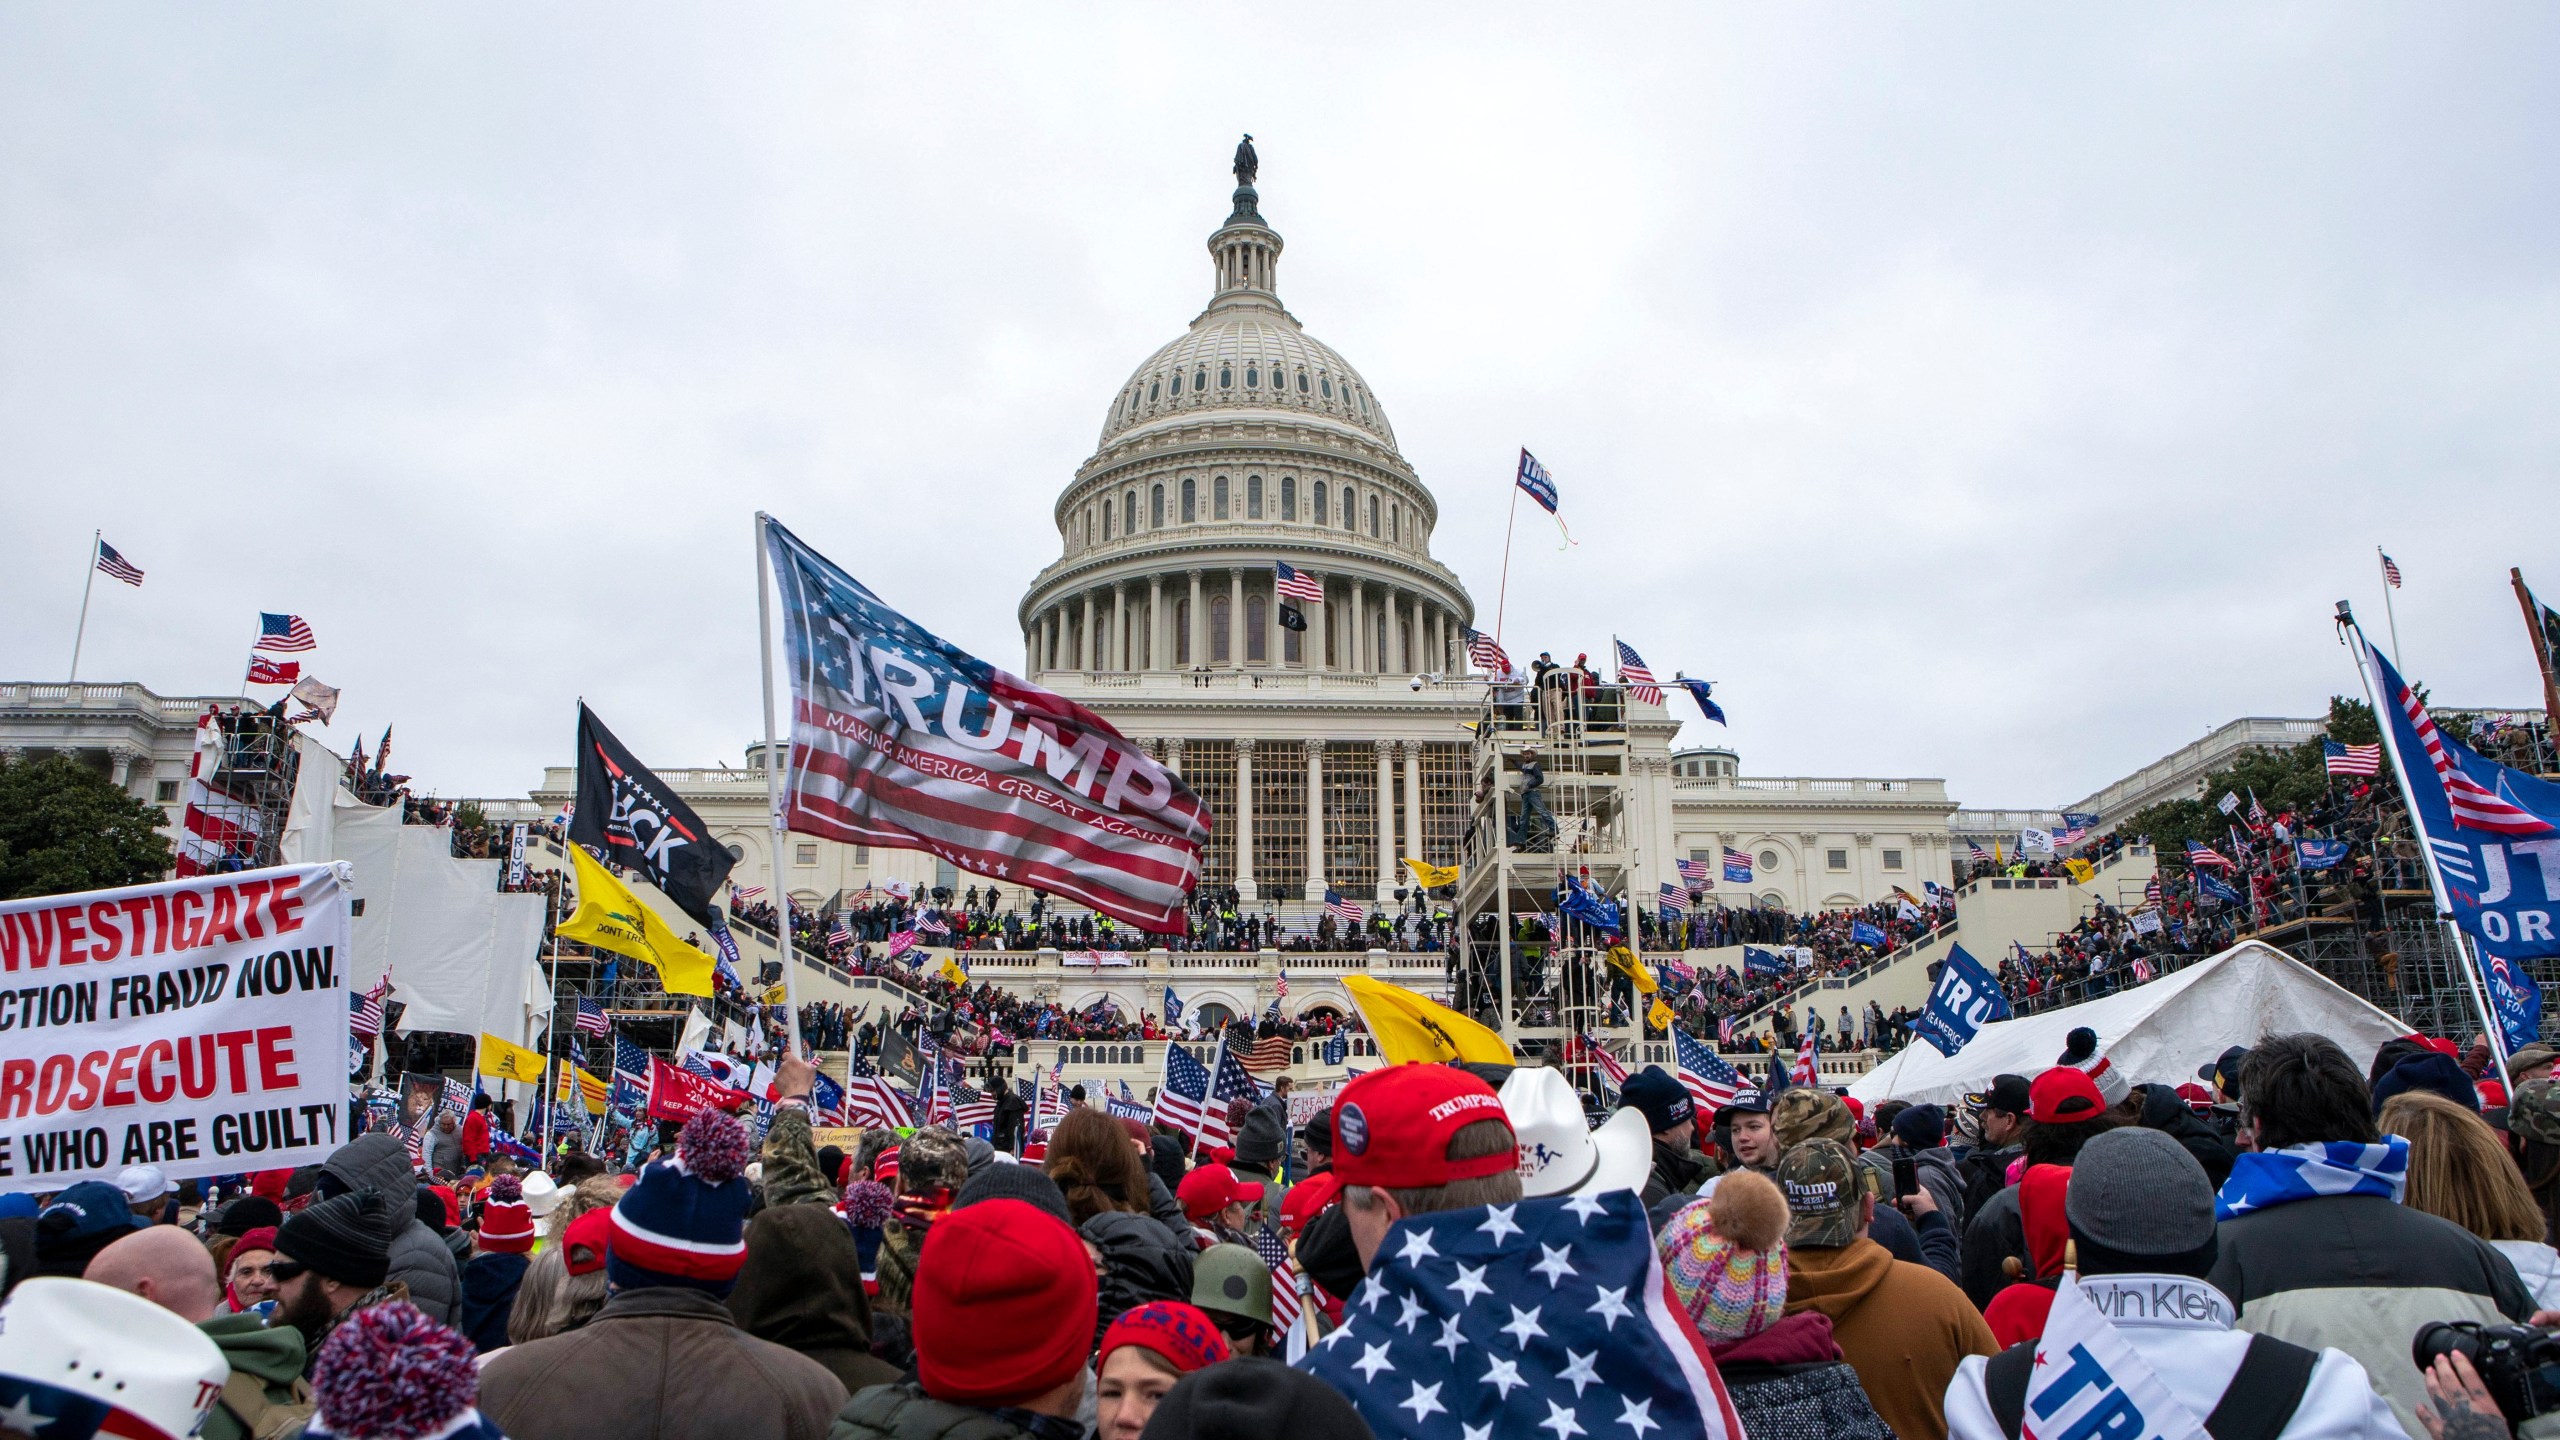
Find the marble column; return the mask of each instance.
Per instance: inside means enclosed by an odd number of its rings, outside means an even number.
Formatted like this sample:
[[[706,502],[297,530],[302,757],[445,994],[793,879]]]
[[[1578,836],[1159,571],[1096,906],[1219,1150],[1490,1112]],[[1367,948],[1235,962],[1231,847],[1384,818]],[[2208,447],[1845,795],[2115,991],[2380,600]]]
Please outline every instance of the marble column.
[[[1128,653],[1127,590],[1124,582],[1114,581],[1111,588],[1112,598],[1111,630],[1108,639],[1108,653],[1104,668],[1115,670],[1130,669]]]
[[[1365,585],[1355,578],[1349,585],[1350,598],[1349,629],[1346,669],[1354,673],[1373,673],[1372,668],[1367,662],[1368,632],[1365,616]]]
[[[1203,573],[1199,568],[1187,571],[1189,586],[1189,607],[1185,618],[1186,636],[1185,647],[1192,665],[1203,665],[1206,660],[1206,628],[1204,604]]]
[[[1229,631],[1230,666],[1241,670],[1245,663],[1244,630],[1244,613],[1245,609],[1243,571],[1231,568],[1228,572],[1230,594]]]
[[[1333,606],[1328,602],[1302,608],[1311,623],[1303,638],[1306,668],[1312,672],[1323,673],[1331,668],[1326,648],[1331,627]],[[1324,576],[1314,576],[1320,587],[1324,585]]]
[[[1406,742],[1403,746],[1403,768],[1406,799],[1405,822],[1405,855],[1423,858],[1420,750],[1419,742]]]
[[[1375,896],[1382,899],[1393,892],[1395,871],[1399,869],[1394,828],[1394,785],[1393,770],[1396,742],[1381,740],[1376,742],[1378,807],[1377,820],[1378,866]]]
[[[1236,811],[1236,885],[1245,900],[1250,901],[1258,898],[1253,870],[1253,762],[1256,742],[1251,738],[1240,738],[1234,742],[1236,759],[1237,790]]]
[[[1383,602],[1384,608],[1387,652],[1382,658],[1382,667],[1392,674],[1402,674],[1410,672],[1401,625],[1397,590],[1391,586],[1385,589]]]
[[[1321,738],[1305,741],[1307,760],[1307,796],[1305,808],[1307,820],[1307,859],[1308,893],[1320,898],[1327,883],[1323,817],[1323,758],[1325,743]]]
[[[1163,577],[1159,574],[1150,576],[1147,626],[1148,642],[1145,658],[1147,669],[1160,671],[1167,668],[1168,646],[1167,631],[1164,622]]]
[[[1079,594],[1080,610],[1080,621],[1078,643],[1079,669],[1089,672],[1095,669],[1096,652],[1095,643],[1094,606],[1092,593],[1088,590]]]

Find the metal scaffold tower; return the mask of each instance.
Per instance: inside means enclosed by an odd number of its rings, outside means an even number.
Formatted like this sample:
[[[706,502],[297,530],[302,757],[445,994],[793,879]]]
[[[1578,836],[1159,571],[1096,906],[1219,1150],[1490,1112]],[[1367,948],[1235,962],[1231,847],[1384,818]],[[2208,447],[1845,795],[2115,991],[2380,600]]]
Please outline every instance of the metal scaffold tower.
[[[1456,1007],[1499,1032],[1516,1053],[1563,1061],[1570,1038],[1586,1034],[1625,1052],[1643,1040],[1643,1017],[1628,981],[1605,960],[1606,935],[1558,911],[1558,892],[1569,876],[1621,909],[1627,946],[1637,946],[1634,917],[1627,913],[1636,848],[1630,739],[1622,691],[1614,685],[1584,692],[1495,685],[1473,725],[1473,791],[1456,906],[1461,938],[1453,990]],[[1626,1000],[1627,1021],[1608,1025],[1613,1000]]]
[[[217,707],[209,721],[212,734],[196,769],[188,806],[202,813],[197,832],[218,855],[218,869],[245,869],[280,864],[280,847],[300,764],[293,729],[278,709],[246,705]]]

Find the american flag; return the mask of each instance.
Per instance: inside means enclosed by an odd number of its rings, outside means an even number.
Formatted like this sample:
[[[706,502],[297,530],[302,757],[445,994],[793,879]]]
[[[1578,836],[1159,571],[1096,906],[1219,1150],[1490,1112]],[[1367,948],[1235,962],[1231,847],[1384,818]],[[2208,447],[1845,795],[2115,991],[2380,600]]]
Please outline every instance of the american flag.
[[[1249,1071],[1266,1071],[1285,1068],[1292,1062],[1294,1041],[1282,1034],[1255,1039],[1240,1052],[1230,1048],[1228,1057]],[[1246,1098],[1259,1099],[1259,1085]]]
[[[1725,845],[1722,849],[1722,862],[1726,879],[1736,883],[1751,883],[1753,876],[1751,857],[1745,852]]]
[[[261,612],[261,633],[253,648],[281,653],[309,651],[316,647],[316,640],[308,624],[298,615]]]
[[[575,1009],[574,1032],[602,1035],[609,1033],[610,1028],[604,1009],[597,1001],[584,997],[575,997]]]
[[[846,1092],[845,1111],[849,1122],[871,1128],[908,1128],[914,1124],[913,1114],[906,1096],[888,1079],[877,1072],[867,1058],[857,1055],[850,1062],[851,1083]]]
[[[1630,1072],[1624,1061],[1607,1048],[1605,1044],[1585,1031],[1579,1037],[1581,1058],[1596,1068],[1612,1088],[1622,1087]]]
[[[1685,915],[1687,903],[1687,892],[1683,886],[1674,882],[1661,882],[1659,889],[1658,910],[1665,916]]]
[[[2555,829],[2550,820],[2515,804],[2472,778],[2456,761],[2423,702],[2375,650],[2372,657],[2396,702],[2410,723],[2438,777],[2456,827],[2501,834],[2522,835],[2541,834]]]
[[[1715,1367],[1702,1355],[1694,1331],[1673,1311],[1644,1208],[1634,1190],[1535,1199],[1403,1218],[1351,1300],[1344,1323],[1299,1364],[1346,1397],[1382,1440],[1459,1440],[1459,1436],[1643,1438],[1655,1430],[1686,1440],[1740,1440],[1742,1431]]]
[[[96,569],[137,588],[143,584],[144,571],[129,562],[101,537],[97,540]]]
[[[1289,985],[1285,967],[1278,971],[1275,988],[1275,997],[1285,999],[1288,993]]]
[[[732,903],[739,904],[749,903],[761,898],[767,892],[764,886],[740,886],[732,885],[731,890]]]
[[[1512,666],[1509,657],[1491,635],[1461,626],[1461,635],[1470,664],[1476,668],[1497,675],[1510,673]]]
[[[2154,968],[2146,958],[2136,958],[2131,963],[2131,972],[2138,983],[2146,983],[2155,977]]]
[[[928,851],[975,874],[1042,889],[1150,932],[1181,932],[1211,824],[1208,807],[1181,781],[1100,715],[966,653],[897,611],[773,520],[763,527],[783,600],[795,714],[784,818],[796,832],[853,844]],[[868,677],[881,655],[893,655],[913,676],[915,693],[894,700]],[[965,714],[985,716],[996,730],[954,735]],[[898,706],[920,703],[930,723],[907,725]]]
[[[2065,826],[2052,832],[2052,841],[2058,847],[2076,843],[2088,833],[2086,826],[2065,824]]]
[[[2235,867],[2235,863],[2227,856],[2201,841],[2191,841],[2185,846],[2191,867],[2211,866],[2227,870]]]
[[[2163,899],[2162,885],[2156,874],[2145,882],[2144,894],[2147,904],[2161,904]]]
[[[2379,773],[2383,748],[2379,743],[2364,745],[2350,745],[2324,740],[2323,751],[2326,773],[2330,775],[2371,776]]]
[[[920,934],[945,935],[950,934],[950,926],[939,911],[925,911],[914,923],[915,930]]]
[[[1710,1115],[1730,1102],[1744,1086],[1742,1076],[1703,1043],[1677,1027],[1672,1029],[1678,1077],[1701,1111]],[[1724,1021],[1729,1025],[1733,1017],[1727,1016]]]
[[[635,1110],[645,1104],[650,1076],[650,1054],[632,1041],[616,1034],[611,1103],[616,1106]]]
[[[1655,676],[1631,647],[1624,642],[1613,638],[1618,660],[1619,678],[1631,697],[1644,703],[1658,705],[1662,703],[1662,694]]]
[[[1688,889],[1694,892],[1714,888],[1707,861],[1702,859],[1682,858],[1675,862],[1679,872]]]
[[[935,1060],[925,1066],[923,1072],[923,1087],[919,1098],[924,1125],[950,1127],[952,1121],[952,1099],[949,1085],[945,1082],[943,1061]]]
[[[980,1126],[992,1126],[994,1113],[994,1101],[983,1092],[963,1081],[957,1081],[950,1087],[952,1120],[955,1128],[964,1131]]]
[[[1296,1326],[1302,1313],[1304,1300],[1300,1292],[1301,1277],[1283,1241],[1267,1225],[1255,1228],[1252,1238],[1253,1248],[1270,1270],[1270,1308],[1274,1328],[1284,1334]]]
[[[1819,1035],[1808,1028],[1802,1035],[1790,1077],[1793,1083],[1801,1085],[1819,1084],[1818,1062],[1820,1051]]]
[[[299,662],[279,661],[253,652],[243,684],[256,685],[293,685],[300,679]]]
[[[2402,573],[2392,558],[2378,550],[2381,566],[2388,585],[2394,589],[2402,588]]]
[[[387,972],[367,993],[350,996],[350,1033],[360,1039],[369,1041],[380,1034],[385,1018],[385,1002],[390,989],[390,981]]]
[[[1155,1123],[1171,1126],[1182,1133],[1205,1139],[1209,1116],[1206,1104],[1210,1083],[1209,1068],[1179,1044],[1168,1044],[1152,1116]],[[1213,1122],[1221,1140],[1225,1136],[1224,1104],[1217,1107]]]
[[[1977,843],[1968,839],[1967,844],[1970,859],[1977,862],[1992,860],[1993,856]]]
[[[1320,578],[1295,569],[1286,563],[1275,561],[1275,591],[1279,596],[1297,599],[1311,603],[1322,603],[1325,599],[1323,584]]]
[[[1735,1016],[1728,1013],[1718,1019],[1718,1035],[1720,1044],[1730,1045],[1733,1041],[1737,1020]]]
[[[1222,1048],[1214,1071],[1211,1098],[1220,1112],[1222,1126],[1225,1108],[1237,1099],[1257,1104],[1263,1097],[1262,1086],[1247,1072],[1245,1060],[1229,1045]],[[1283,1037],[1273,1037],[1280,1040],[1284,1057],[1290,1043]],[[1267,1040],[1256,1043],[1255,1050],[1259,1051],[1271,1042]],[[1254,1068],[1277,1068],[1258,1066]]]
[[[828,934],[829,941],[834,944],[849,945],[853,943],[854,937],[843,917],[840,913],[832,919]]]
[[[1325,893],[1324,904],[1325,910],[1339,920],[1355,926],[1364,922],[1366,913],[1364,907],[1343,897],[1337,889],[1328,886]]]

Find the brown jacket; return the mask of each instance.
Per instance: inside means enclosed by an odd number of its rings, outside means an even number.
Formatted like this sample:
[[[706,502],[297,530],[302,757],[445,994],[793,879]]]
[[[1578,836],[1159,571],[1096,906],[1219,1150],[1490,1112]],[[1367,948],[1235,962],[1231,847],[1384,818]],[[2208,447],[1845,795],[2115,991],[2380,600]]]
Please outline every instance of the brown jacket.
[[[1961,1361],[1971,1355],[1993,1355],[1999,1348],[1985,1320],[1957,1286],[1926,1267],[1896,1260],[1880,1245],[1862,1236],[1843,1248],[1796,1248],[1789,1253],[1787,1315],[1813,1310],[1830,1318],[1837,1343],[1877,1412],[1902,1440],[1946,1440],[1943,1397]]]
[[[703,1292],[675,1286],[617,1292],[582,1329],[505,1350],[492,1358],[480,1375],[480,1410],[508,1434],[521,1440],[680,1440],[719,1435],[768,1437],[772,1440],[823,1440],[848,1394],[836,1377],[815,1360],[740,1332],[724,1304]]]

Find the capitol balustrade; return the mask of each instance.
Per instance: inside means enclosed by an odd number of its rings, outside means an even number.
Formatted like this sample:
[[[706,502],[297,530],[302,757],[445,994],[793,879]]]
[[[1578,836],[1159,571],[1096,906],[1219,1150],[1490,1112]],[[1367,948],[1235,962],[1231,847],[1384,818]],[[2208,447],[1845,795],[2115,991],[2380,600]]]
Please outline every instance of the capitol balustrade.
[[[1085,1085],[1090,1103],[1098,1104],[1125,1082],[1134,1097],[1147,1102],[1160,1082],[1167,1047],[1178,1043],[1206,1065],[1214,1058],[1216,1039],[1099,1042],[1033,1039],[1017,1041],[1008,1073],[1006,1060],[998,1056],[979,1068],[993,1078],[1006,1079],[1056,1073],[1067,1085]],[[1328,1085],[1383,1063],[1374,1037],[1365,1032],[1338,1036],[1309,1038],[1293,1043],[1290,1064],[1282,1069],[1254,1072],[1265,1087],[1284,1074],[1300,1087]],[[1323,1059],[1327,1046],[1338,1041],[1344,1046],[1343,1060],[1330,1064]]]

